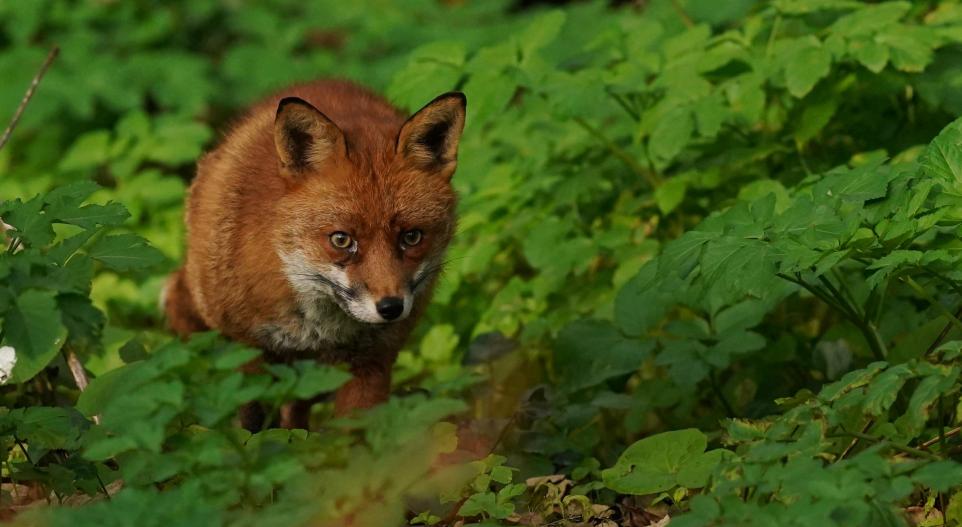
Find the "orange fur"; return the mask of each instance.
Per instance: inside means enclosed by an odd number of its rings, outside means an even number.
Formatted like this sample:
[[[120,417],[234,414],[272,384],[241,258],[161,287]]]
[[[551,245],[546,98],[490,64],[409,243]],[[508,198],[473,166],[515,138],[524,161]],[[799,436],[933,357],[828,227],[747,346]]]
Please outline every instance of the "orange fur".
[[[230,338],[265,350],[266,361],[281,361],[310,357],[330,363],[347,362],[355,376],[336,396],[336,410],[342,414],[383,401],[389,394],[391,365],[429,299],[435,276],[454,230],[456,197],[449,182],[456,165],[457,146],[464,120],[464,96],[459,94],[444,94],[406,121],[400,112],[382,98],[354,84],[342,81],[322,81],[289,87],[252,108],[226,135],[220,145],[202,158],[186,204],[187,252],[185,264],[168,282],[165,306],[171,328],[181,335],[212,328]],[[390,297],[405,300],[401,320],[382,323],[373,302]],[[356,243],[354,253],[333,246],[331,235],[343,231]],[[415,246],[402,243],[404,233],[416,229],[424,234]],[[288,415],[283,420],[289,426],[305,424],[304,416]]]

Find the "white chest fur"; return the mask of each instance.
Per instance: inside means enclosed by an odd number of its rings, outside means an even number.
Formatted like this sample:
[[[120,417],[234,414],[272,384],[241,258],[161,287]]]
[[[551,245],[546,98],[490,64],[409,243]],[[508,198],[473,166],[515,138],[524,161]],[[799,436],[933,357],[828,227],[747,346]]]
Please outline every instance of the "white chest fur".
[[[297,309],[277,314],[276,319],[258,328],[258,334],[263,345],[279,350],[309,351],[322,348],[327,348],[352,341],[363,331],[365,325],[346,314],[342,308],[336,303],[334,295],[329,286],[316,279],[317,272],[309,263],[302,252],[296,250],[291,252],[277,251],[284,265],[284,272],[296,298]]]
[[[263,344],[276,350],[308,351],[340,345],[354,340],[363,328],[362,324],[349,317],[329,296],[298,294],[299,309],[280,319],[262,326],[258,329],[258,334]]]

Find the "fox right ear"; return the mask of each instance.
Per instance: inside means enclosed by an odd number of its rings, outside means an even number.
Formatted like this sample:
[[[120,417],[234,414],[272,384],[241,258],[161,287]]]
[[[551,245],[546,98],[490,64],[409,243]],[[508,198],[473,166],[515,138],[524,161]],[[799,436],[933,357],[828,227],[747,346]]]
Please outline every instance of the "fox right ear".
[[[456,168],[458,147],[465,121],[466,103],[465,94],[458,92],[448,92],[434,99],[411,117],[402,125],[397,139],[396,154],[408,159],[417,166],[427,168],[441,172],[446,178],[450,178]]]
[[[296,97],[286,97],[279,102],[274,125],[274,142],[282,167],[295,172],[300,172],[306,169],[319,166],[334,156],[346,154],[344,134],[328,117],[304,100]]]

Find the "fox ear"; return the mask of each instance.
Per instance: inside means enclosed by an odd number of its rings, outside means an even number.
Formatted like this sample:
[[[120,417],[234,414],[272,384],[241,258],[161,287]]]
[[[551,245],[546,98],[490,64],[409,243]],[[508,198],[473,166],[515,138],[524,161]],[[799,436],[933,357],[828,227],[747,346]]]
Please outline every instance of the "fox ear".
[[[397,140],[396,153],[419,167],[441,171],[447,178],[452,175],[456,166],[458,145],[464,126],[466,107],[466,97],[461,92],[450,92],[437,97],[408,119],[401,128]]]
[[[327,160],[337,155],[342,155],[346,152],[344,136],[340,129],[326,116],[309,103],[297,97],[286,97],[279,102],[274,125],[274,141],[282,167],[295,172],[299,172],[309,168],[319,166]]]

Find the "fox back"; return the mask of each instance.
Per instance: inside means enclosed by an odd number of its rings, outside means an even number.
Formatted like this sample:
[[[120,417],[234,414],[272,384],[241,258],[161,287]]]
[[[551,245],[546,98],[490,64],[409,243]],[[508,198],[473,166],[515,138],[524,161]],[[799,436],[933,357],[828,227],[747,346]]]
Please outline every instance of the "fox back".
[[[346,406],[367,406],[387,396],[384,381],[397,354],[429,299],[455,226],[456,197],[450,182],[457,164],[457,150],[465,116],[465,97],[459,93],[443,94],[407,119],[386,100],[363,88],[345,81],[322,81],[290,87],[256,105],[230,129],[218,146],[199,161],[186,206],[187,250],[185,265],[169,280],[164,304],[171,327],[181,335],[213,328],[230,338],[264,349],[269,360],[287,360],[296,357],[349,362],[361,385],[366,372],[376,371],[380,386],[362,386],[343,397]]]

